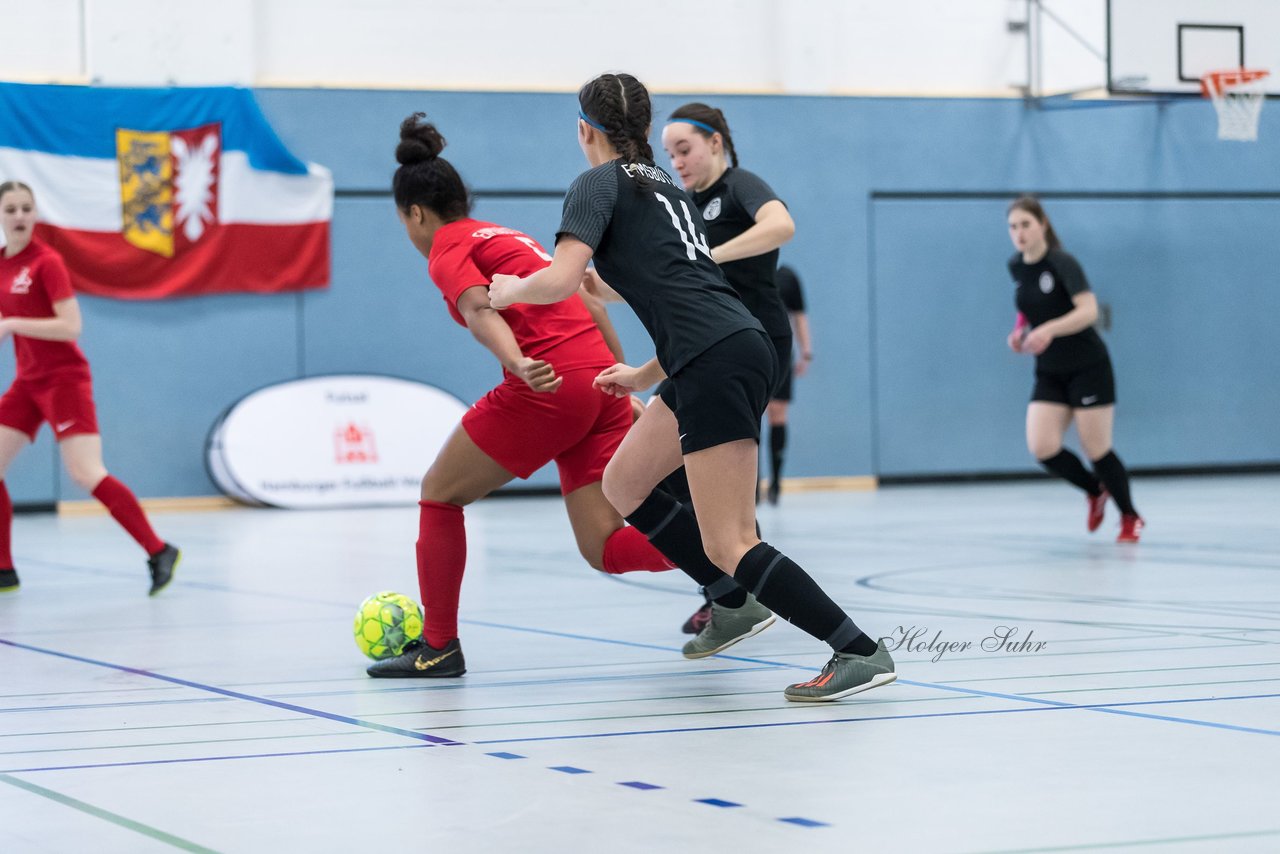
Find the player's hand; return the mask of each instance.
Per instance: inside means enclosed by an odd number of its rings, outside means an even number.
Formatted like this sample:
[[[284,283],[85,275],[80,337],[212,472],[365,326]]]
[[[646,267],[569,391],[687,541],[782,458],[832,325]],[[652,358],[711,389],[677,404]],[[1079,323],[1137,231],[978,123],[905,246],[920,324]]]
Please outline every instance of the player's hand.
[[[1038,356],[1044,352],[1052,342],[1054,336],[1042,327],[1037,327],[1028,332],[1022,342],[1022,351]]]
[[[1007,343],[1010,349],[1016,353],[1023,353],[1023,342],[1026,336],[1027,331],[1025,327],[1015,327],[1009,334],[1007,338]]]
[[[491,307],[497,310],[501,310],[509,307],[517,301],[518,284],[521,277],[503,274],[495,274],[489,286],[489,299]]]
[[[553,393],[558,390],[563,383],[563,377],[557,376],[552,365],[544,361],[526,357],[522,357],[516,364],[512,372],[526,383],[533,391],[543,393]]]
[[[638,369],[619,363],[604,370],[593,380],[593,385],[604,393],[620,397],[625,397],[642,388],[637,379]]]
[[[810,366],[812,359],[812,355],[802,355],[795,363],[793,371],[795,377],[803,377],[807,372]]]

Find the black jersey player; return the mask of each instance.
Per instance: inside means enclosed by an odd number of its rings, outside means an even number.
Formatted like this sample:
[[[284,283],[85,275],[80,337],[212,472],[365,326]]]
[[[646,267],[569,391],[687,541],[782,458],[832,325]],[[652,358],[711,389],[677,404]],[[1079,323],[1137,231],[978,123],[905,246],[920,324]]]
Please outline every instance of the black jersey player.
[[[816,678],[787,687],[785,697],[798,701],[831,701],[893,681],[897,676],[886,647],[867,636],[801,567],[756,536],[754,503],[760,421],[775,382],[776,354],[760,323],[747,311],[711,257],[702,217],[688,195],[665,171],[654,165],[648,140],[652,110],[647,89],[630,74],[604,74],[581,89],[578,141],[591,166],[569,189],[551,266],[524,278],[496,275],[489,291],[492,306],[556,302],[576,292],[589,263],[629,303],[653,339],[657,357],[640,369],[617,364],[596,378],[603,391],[623,395],[671,377],[670,389],[641,415],[606,468],[603,486],[607,498],[664,553],[711,593],[714,603],[711,621],[685,648],[686,658],[712,655],[772,624],[774,611],[833,648],[834,654]],[[698,515],[655,485],[684,463]]]
[[[1094,531],[1102,524],[1108,494],[1114,500],[1122,513],[1119,542],[1137,542],[1144,522],[1132,504],[1128,473],[1112,447],[1115,389],[1112,366],[1106,346],[1093,326],[1098,316],[1098,303],[1076,258],[1065,252],[1038,199],[1023,196],[1012,203],[1008,211],[1008,227],[1017,252],[1009,261],[1009,270],[1015,284],[1018,319],[1007,341],[1013,351],[1036,355],[1035,384],[1026,419],[1027,447],[1046,469],[1083,489],[1088,497],[1087,529]],[[1077,456],[1063,447],[1064,434],[1073,421],[1085,452],[1093,462],[1094,472],[1089,472]]]

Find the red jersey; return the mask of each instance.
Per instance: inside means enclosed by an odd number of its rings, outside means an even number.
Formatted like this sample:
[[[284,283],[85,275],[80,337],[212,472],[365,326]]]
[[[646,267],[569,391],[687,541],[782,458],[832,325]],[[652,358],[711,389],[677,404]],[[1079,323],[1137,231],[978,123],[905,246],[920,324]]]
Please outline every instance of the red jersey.
[[[489,223],[467,218],[444,225],[436,232],[428,260],[429,276],[442,293],[451,316],[461,325],[467,325],[455,306],[461,294],[470,287],[488,285],[494,274],[526,276],[550,265],[551,257],[535,240],[521,232]],[[516,305],[501,311],[501,315],[510,327],[523,354],[528,357],[547,361],[559,372],[581,368],[604,368],[617,362],[580,296],[575,294],[567,300],[549,305]]]
[[[74,296],[66,268],[60,254],[44,244],[33,239],[28,246],[14,256],[6,258],[0,252],[0,316],[45,319],[55,317],[54,303]],[[14,334],[13,338],[17,360],[16,379],[30,381],[62,379],[78,380],[90,378],[89,364],[75,341],[55,341],[38,339]]]

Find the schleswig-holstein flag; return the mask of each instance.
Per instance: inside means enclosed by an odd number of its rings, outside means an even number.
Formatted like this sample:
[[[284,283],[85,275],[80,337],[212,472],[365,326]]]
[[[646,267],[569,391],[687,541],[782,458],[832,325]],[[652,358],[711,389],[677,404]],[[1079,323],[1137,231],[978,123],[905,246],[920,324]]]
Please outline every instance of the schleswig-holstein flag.
[[[327,168],[301,162],[288,151],[270,127],[249,90],[231,87],[138,89],[0,83],[0,181],[17,180],[32,186],[41,218],[35,234],[63,254],[76,289],[85,293],[127,299],[150,299],[234,291],[275,292],[325,286],[330,278],[329,228],[333,205],[333,180]]]

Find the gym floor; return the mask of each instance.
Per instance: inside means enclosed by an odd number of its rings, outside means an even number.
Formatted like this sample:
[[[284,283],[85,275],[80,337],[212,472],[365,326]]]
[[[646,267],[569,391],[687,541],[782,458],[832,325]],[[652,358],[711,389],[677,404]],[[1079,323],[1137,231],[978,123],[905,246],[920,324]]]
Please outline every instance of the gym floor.
[[[469,669],[462,679],[371,681],[350,635],[356,605],[369,593],[391,588],[418,597],[413,561],[415,509],[297,512],[249,510],[156,515],[156,529],[185,550],[176,582],[149,600],[143,557],[108,517],[18,516],[13,539],[24,587],[0,599],[0,852],[413,851],[832,851],[1280,851],[1280,476],[1136,480],[1134,495],[1148,522],[1141,545],[1116,545],[1114,506],[1101,532],[1084,532],[1084,499],[1059,482],[897,487],[862,493],[796,493],[759,512],[766,538],[802,563],[870,634],[890,637],[900,680],[833,705],[787,704],[780,690],[823,666],[827,648],[782,621],[717,658],[684,661],[679,626],[702,600],[681,573],[600,576],[578,557],[558,498],[493,498],[467,509],[471,559],[463,591],[461,637]]]

